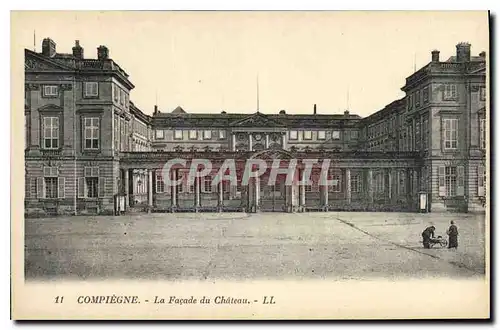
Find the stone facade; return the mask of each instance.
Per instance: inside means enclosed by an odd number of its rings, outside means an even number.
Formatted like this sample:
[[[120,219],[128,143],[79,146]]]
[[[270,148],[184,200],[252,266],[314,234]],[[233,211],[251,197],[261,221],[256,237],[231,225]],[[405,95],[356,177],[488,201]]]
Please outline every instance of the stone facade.
[[[116,198],[123,195],[127,211],[262,211],[365,210],[418,211],[421,192],[427,196],[429,211],[457,210],[462,211],[482,210],[486,199],[486,90],[485,55],[470,57],[470,45],[463,43],[457,44],[457,55],[441,63],[438,51],[432,52],[431,62],[407,78],[403,90],[407,95],[364,119],[346,110],[343,114],[324,114],[314,106],[310,114],[287,114],[284,109],[275,114],[256,112],[252,114],[221,113],[191,114],[179,107],[166,114],[156,107],[152,115],[146,115],[130,101],[129,94],[134,87],[125,71],[109,57],[109,50],[104,46],[97,47],[97,59],[84,59],[83,49],[77,40],[71,54],[57,53],[55,41],[44,39],[41,53],[25,50],[25,124],[26,134],[25,157],[25,214],[36,216],[67,214],[110,214],[116,212]],[[175,189],[164,185],[161,170],[166,161],[175,157],[190,160],[204,157],[214,161],[214,173],[225,159],[236,159],[239,179],[247,159],[261,159],[270,164],[277,159],[282,159],[284,168],[292,158],[297,160],[314,159],[331,161],[329,174],[337,184],[327,187],[319,186],[317,173],[313,171],[311,185],[299,185],[303,171],[299,165],[291,186],[285,186],[281,179],[273,186],[265,184],[270,172],[244,187],[225,182],[218,186],[211,186],[209,180],[215,173],[192,183],[185,182]],[[185,168],[176,168],[169,174],[178,178],[187,177]]]

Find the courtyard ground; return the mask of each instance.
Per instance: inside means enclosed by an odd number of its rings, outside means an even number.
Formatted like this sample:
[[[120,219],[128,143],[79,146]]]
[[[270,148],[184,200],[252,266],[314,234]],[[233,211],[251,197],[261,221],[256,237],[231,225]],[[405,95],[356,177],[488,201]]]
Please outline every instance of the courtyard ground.
[[[25,219],[25,275],[28,280],[69,279],[152,279],[156,280],[277,279],[315,279],[326,278],[336,280],[358,279],[445,278],[468,278],[485,276],[485,214],[448,214],[319,212],[290,214],[282,213],[213,213],[143,214],[114,217],[100,216],[91,217],[85,216],[32,219]],[[437,234],[444,236],[450,220],[455,220],[460,232],[458,250],[444,248],[424,249],[421,243],[421,232],[428,225],[435,224]]]

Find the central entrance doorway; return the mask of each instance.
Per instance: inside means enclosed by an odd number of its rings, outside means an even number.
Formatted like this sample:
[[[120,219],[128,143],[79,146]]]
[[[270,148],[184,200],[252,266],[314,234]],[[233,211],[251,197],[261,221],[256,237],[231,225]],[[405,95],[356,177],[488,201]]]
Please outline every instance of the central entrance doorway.
[[[269,182],[269,171],[260,177],[260,210],[266,212],[284,212],[286,204],[286,187],[285,185],[286,175],[280,174],[277,177],[275,183]]]

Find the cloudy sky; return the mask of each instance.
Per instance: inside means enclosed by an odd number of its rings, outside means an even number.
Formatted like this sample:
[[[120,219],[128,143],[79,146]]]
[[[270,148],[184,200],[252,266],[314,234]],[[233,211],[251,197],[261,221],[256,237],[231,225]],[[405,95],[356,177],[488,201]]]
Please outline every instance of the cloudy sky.
[[[459,41],[471,42],[473,56],[488,50],[488,21],[487,12],[201,12],[17,12],[12,14],[12,44],[15,56],[22,56],[22,48],[34,49],[34,38],[37,51],[41,51],[42,38],[49,37],[56,42],[58,52],[70,53],[76,39],[80,40],[86,58],[96,58],[98,45],[106,45],[110,51],[110,57],[126,70],[135,86],[130,99],[146,113],[151,113],[156,102],[163,112],[168,112],[179,105],[189,112],[230,112],[253,113],[257,107],[256,85],[258,75],[260,96],[260,112],[275,113],[284,108],[288,113],[312,113],[313,104],[317,104],[319,113],[341,113],[348,107],[352,113],[367,116],[405,94],[400,90],[407,76],[430,61],[432,49],[440,49],[442,61],[455,54],[455,46]]]

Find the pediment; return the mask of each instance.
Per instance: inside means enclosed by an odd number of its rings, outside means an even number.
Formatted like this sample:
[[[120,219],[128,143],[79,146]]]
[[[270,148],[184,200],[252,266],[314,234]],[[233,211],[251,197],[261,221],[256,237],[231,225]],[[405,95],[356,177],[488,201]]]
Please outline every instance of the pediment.
[[[270,119],[265,115],[260,113],[256,113],[254,114],[249,116],[231,123],[231,126],[236,127],[283,127],[283,125]]]
[[[49,59],[32,52],[27,51],[25,54],[25,70],[32,71],[50,71],[73,70],[69,67],[57,62],[57,61]]]
[[[60,106],[55,104],[47,104],[43,106],[37,109],[41,112],[46,111],[63,111],[63,107]]]

